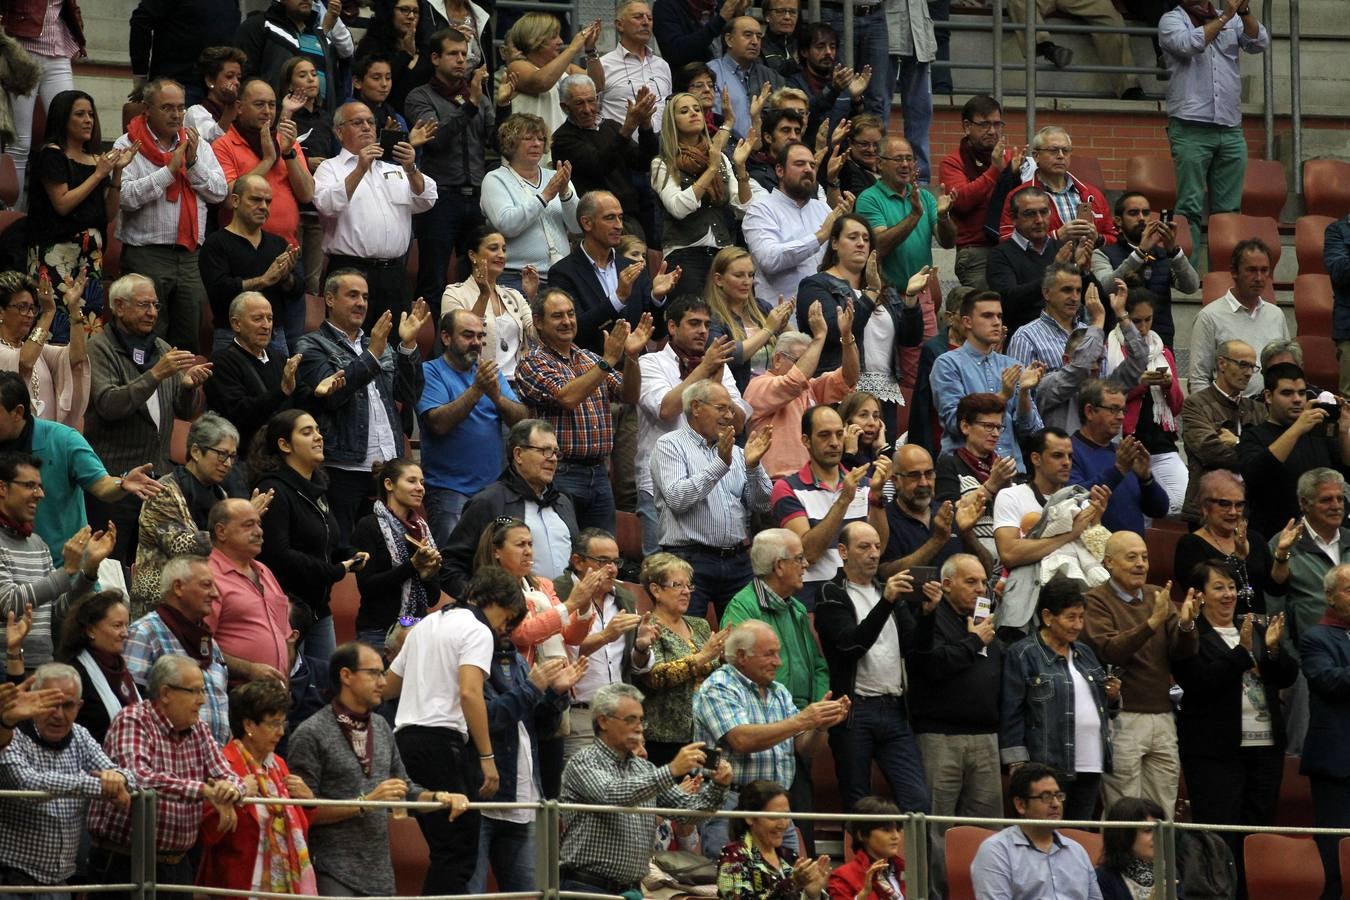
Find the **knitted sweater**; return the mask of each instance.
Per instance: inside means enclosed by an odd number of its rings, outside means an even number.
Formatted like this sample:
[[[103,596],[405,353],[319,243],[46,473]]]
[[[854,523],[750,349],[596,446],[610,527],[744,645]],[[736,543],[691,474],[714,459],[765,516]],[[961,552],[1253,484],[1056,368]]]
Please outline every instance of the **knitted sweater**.
[[[25,538],[8,528],[0,527],[0,622],[10,613],[21,619],[26,604],[33,607],[32,627],[24,643],[25,665],[35,667],[53,660],[52,623],[60,621],[75,598],[92,589],[95,583],[79,572],[72,576],[63,569],[53,567],[51,553],[46,543],[35,533]]]
[[[1142,590],[1144,601],[1131,603],[1120,598],[1112,581],[1108,581],[1090,590],[1086,596],[1085,639],[1097,653],[1103,663],[1120,667],[1122,709],[1129,712],[1146,713],[1169,713],[1173,710],[1169,694],[1171,663],[1173,659],[1194,656],[1198,648],[1198,635],[1195,629],[1185,632],[1180,629],[1180,619],[1175,609],[1170,609],[1162,629],[1154,630],[1147,621],[1158,586],[1146,584]]]

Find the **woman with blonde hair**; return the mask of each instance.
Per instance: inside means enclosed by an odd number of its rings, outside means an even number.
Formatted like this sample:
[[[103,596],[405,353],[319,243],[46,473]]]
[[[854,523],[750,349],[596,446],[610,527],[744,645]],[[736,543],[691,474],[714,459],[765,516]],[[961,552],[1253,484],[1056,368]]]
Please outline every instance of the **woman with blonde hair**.
[[[735,244],[735,223],[756,194],[746,166],[751,148],[750,141],[740,140],[729,159],[724,152],[732,131],[724,123],[710,140],[702,103],[692,94],[682,93],[672,96],[663,112],[659,154],[651,163],[651,181],[666,213],[663,252],[668,269],[682,268],[682,288],[687,292],[703,291],[713,259],[720,250]]]
[[[481,191],[481,207],[488,221],[511,244],[512,256],[506,260],[498,282],[519,291],[523,289],[525,268],[533,267],[539,278],[537,290],[545,288],[550,267],[570,252],[568,233],[581,231],[577,219],[578,195],[570,182],[571,164],[563,160],[555,170],[542,165],[541,161],[548,149],[551,131],[544,120],[533,114],[514,113],[498,127],[498,139],[503,161],[501,167],[485,175]]]
[[[731,369],[740,390],[744,391],[751,377],[767,370],[777,335],[786,327],[795,309],[795,302],[781,298],[777,306],[766,312],[754,295],[755,267],[749,252],[739,245],[721,249],[713,260],[704,292],[713,319],[710,331],[710,343],[727,334],[737,342]]]
[[[514,58],[509,62],[504,77],[514,86],[514,96],[511,101],[511,113],[535,115],[544,120],[549,136],[567,120],[560,105],[558,83],[567,74],[587,74],[595,83],[597,94],[604,90],[604,72],[595,46],[602,26],[598,19],[578,31],[564,51],[560,20],[549,12],[528,12],[515,22],[505,36],[506,45],[514,50]],[[572,60],[584,50],[586,58],[586,69],[573,65]]]

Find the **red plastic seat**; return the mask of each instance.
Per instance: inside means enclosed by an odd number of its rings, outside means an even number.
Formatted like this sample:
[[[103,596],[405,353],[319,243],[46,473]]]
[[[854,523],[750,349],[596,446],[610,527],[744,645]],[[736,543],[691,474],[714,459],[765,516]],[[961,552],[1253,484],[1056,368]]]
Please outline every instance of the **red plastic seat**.
[[[1299,274],[1294,282],[1294,301],[1298,335],[1300,341],[1313,337],[1320,337],[1330,339],[1332,332],[1332,312],[1334,300],[1333,290],[1329,276],[1322,274]]]
[[[971,866],[980,845],[987,839],[995,834],[993,830],[975,826],[960,825],[951,827],[945,834],[945,856],[948,885],[947,900],[975,900],[971,871]]]
[[[1282,827],[1311,827],[1314,823],[1310,783],[1308,777],[1300,772],[1300,757],[1287,755],[1284,758],[1283,773],[1280,785],[1280,794],[1275,824]]]
[[[1279,221],[1288,193],[1288,185],[1283,166],[1278,160],[1249,159],[1245,171],[1241,204],[1241,212],[1247,215],[1272,218]]]
[[[1090,860],[1095,864],[1100,860],[1103,847],[1103,838],[1101,834],[1076,828],[1067,827],[1059,829],[1060,834],[1075,841],[1081,845],[1087,853]]]
[[[1339,363],[1336,344],[1331,338],[1318,335],[1300,335],[1299,343],[1303,351],[1304,358],[1302,367],[1310,387],[1316,385],[1318,389],[1337,390],[1339,382]]]
[[[1189,258],[1194,253],[1194,246],[1188,217],[1176,213],[1173,223],[1177,239],[1177,243],[1183,254]]]
[[[1298,274],[1326,274],[1323,252],[1326,228],[1336,219],[1330,216],[1318,215],[1306,215],[1296,219],[1295,232],[1295,243],[1298,265]]]
[[[616,514],[616,541],[619,547],[621,556],[630,561],[639,562],[643,561],[641,520],[636,514],[620,510]]]
[[[21,190],[14,158],[7,153],[0,156],[0,199],[7,207],[13,207],[17,204]]]
[[[1305,161],[1302,175],[1305,210],[1308,215],[1322,215],[1337,218],[1350,214],[1350,163],[1332,159],[1313,159]]]
[[[1107,188],[1103,168],[1099,159],[1093,156],[1075,154],[1072,159],[1071,168],[1071,173],[1081,181],[1105,192]]]
[[[125,133],[128,129],[130,122],[138,116],[146,112],[146,104],[139,102],[132,102],[128,101],[123,104],[122,109],[122,131]]]
[[[355,621],[360,604],[360,598],[355,575],[350,573],[332,587],[330,605],[337,645],[355,639],[356,633]]]
[[[1278,898],[1282,900],[1318,900],[1325,884],[1323,867],[1315,842],[1311,837],[1294,837],[1266,834],[1251,834],[1244,839],[1243,847],[1248,895],[1253,898]]]
[[[1253,238],[1260,238],[1271,248],[1272,254],[1271,266],[1272,270],[1278,265],[1281,249],[1278,223],[1274,217],[1261,217],[1237,213],[1222,213],[1209,216],[1208,222],[1209,272],[1230,272],[1233,248],[1241,241]]]
[[[1177,191],[1174,165],[1171,157],[1133,156],[1126,161],[1126,191],[1143,193],[1148,199],[1155,212],[1175,207]]]
[[[429,849],[416,818],[411,815],[402,819],[388,818],[388,828],[390,856],[394,870],[397,894],[405,896],[416,896],[422,894],[426,872],[429,867]],[[376,809],[375,814],[383,814]]]

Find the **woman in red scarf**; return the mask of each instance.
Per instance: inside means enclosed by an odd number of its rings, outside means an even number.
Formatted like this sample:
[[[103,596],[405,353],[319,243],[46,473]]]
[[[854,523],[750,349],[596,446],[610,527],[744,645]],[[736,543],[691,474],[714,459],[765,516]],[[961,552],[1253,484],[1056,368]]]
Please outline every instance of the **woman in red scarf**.
[[[223,831],[215,807],[207,803],[201,830],[204,851],[197,875],[198,885],[241,890],[244,894],[260,891],[306,895],[317,894],[316,879],[309,855],[307,837],[311,808],[263,803],[240,806],[235,828]],[[268,678],[239,686],[230,695],[230,725],[234,738],[223,750],[234,773],[257,784],[257,796],[266,799],[313,799],[313,793],[298,776],[291,775],[284,761],[274,751],[285,732],[289,694],[285,686]]]
[[[88,596],[73,607],[64,619],[58,658],[79,670],[82,686],[82,705],[76,719],[98,742],[102,742],[112,718],[124,707],[138,702],[141,697],[125,663],[124,652],[130,618],[128,605],[121,590],[106,590]]]

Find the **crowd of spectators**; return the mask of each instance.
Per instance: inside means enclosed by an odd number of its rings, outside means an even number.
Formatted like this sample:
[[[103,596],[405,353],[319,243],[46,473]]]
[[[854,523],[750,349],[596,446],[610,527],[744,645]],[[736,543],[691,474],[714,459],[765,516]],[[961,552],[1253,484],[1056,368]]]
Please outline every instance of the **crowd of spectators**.
[[[1195,317],[1183,384],[1173,299],[1200,284],[1171,219],[1136,192],[1109,198],[1073,171],[1073,135],[1049,124],[1019,150],[993,97],[973,96],[960,112],[965,138],[940,161],[930,158],[931,67],[940,49],[925,2],[855,3],[853,67],[841,65],[842,6],[826,1],[814,23],[795,0],[618,0],[610,51],[601,26],[534,9],[502,24],[471,0],[378,0],[364,34],[341,1],[281,0],[241,20],[233,0],[140,1],[129,25],[138,114],[106,143],[94,101],[70,76],[85,39],[76,0],[3,0],[3,25],[41,73],[34,91],[13,98],[28,269],[0,274],[0,592],[9,682],[0,687],[0,788],[53,791],[51,802],[0,797],[0,883],[130,882],[132,792],[154,789],[156,879],[236,891],[365,896],[395,893],[390,820],[408,812],[362,804],[410,800],[429,851],[425,894],[534,890],[536,801],[688,809],[691,818],[567,810],[560,845],[562,889],[611,894],[639,891],[665,848],[710,856],[720,897],[901,898],[900,815],[1143,820],[1175,816],[1183,776],[1195,821],[1253,827],[1274,824],[1286,752],[1312,777],[1317,825],[1350,827],[1349,728],[1350,532],[1344,525],[1350,401],[1309,385],[1284,314],[1269,298],[1274,252],[1255,237],[1232,250],[1233,289]],[[1198,244],[1201,212],[1237,209],[1245,155],[1238,102],[1238,54],[1264,52],[1270,38],[1244,0],[1137,4],[1157,26],[1179,200]],[[1151,831],[1112,831],[1099,861],[1052,827],[1009,827],[982,844],[970,871],[979,897],[1141,897],[1153,890]],[[853,856],[838,867],[815,849],[816,757],[827,752],[844,811],[882,817],[849,824]],[[1164,518],[1190,523],[1168,577],[1151,567],[1145,532]],[[1107,0],[1036,4],[1109,26],[1123,21]],[[1350,297],[1345,222],[1327,232],[1333,284]],[[945,895],[944,826],[930,825],[933,896]],[[1123,37],[1092,35],[1105,64],[1131,64]],[[954,249],[956,287],[942,297],[933,248]],[[350,635],[334,610],[347,576],[358,604]],[[1320,838],[1330,896],[1340,896],[1336,842]],[[1063,68],[1073,54],[1040,37],[1033,52]],[[121,242],[121,277],[104,278],[104,243]],[[25,123],[38,99],[48,110],[40,141]],[[323,322],[307,328],[307,294],[322,299]],[[1240,832],[1219,841],[1242,873]],[[1139,97],[1138,80],[1121,75],[1114,92]],[[873,797],[875,764],[894,801]],[[304,809],[285,798],[351,802]]]

